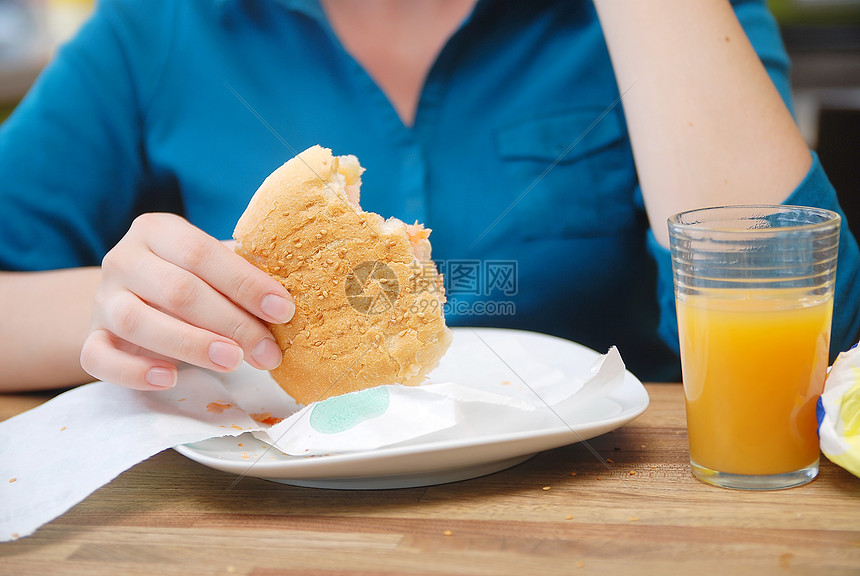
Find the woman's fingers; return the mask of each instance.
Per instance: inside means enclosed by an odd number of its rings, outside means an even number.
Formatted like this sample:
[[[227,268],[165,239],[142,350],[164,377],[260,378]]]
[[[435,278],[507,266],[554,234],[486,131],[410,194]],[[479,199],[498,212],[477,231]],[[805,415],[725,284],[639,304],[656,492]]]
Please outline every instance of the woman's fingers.
[[[232,340],[190,324],[156,309],[148,305],[133,294],[126,292],[116,296],[105,308],[101,327],[118,338],[159,355],[205,368],[220,371],[232,371],[240,365],[244,358],[244,351]]]
[[[160,234],[153,230],[144,232],[150,240],[149,247],[155,255],[204,280],[216,290],[255,316],[272,323],[284,323],[290,320],[295,311],[295,306],[287,291],[280,283],[233,252],[223,244],[200,230],[189,225],[185,221],[175,217],[180,223],[174,235]],[[152,225],[146,218],[139,218],[134,225],[148,228]]]
[[[81,365],[90,374],[102,380],[137,390],[159,390],[173,387],[177,380],[177,368],[168,361],[145,355],[138,348],[133,352],[124,349],[114,336],[105,330],[94,330],[88,337],[82,349],[81,358]]]
[[[233,252],[223,244],[175,215],[149,214],[137,218],[127,234],[106,256],[102,265],[102,282],[97,293],[91,333],[82,350],[81,365],[94,377],[138,389],[152,389],[172,386],[176,380],[176,363],[183,362],[218,371],[233,371],[245,360],[259,369],[272,369],[280,363],[283,354],[263,322],[282,323],[289,321],[296,310],[291,297],[281,284]]]
[[[213,345],[219,335],[238,345],[251,365],[261,369],[273,369],[280,363],[282,355],[269,330],[253,315],[240,307],[194,274],[161,260],[156,260],[134,286],[134,293],[143,305],[163,311],[188,325],[203,329],[195,332],[189,331],[184,336],[195,341],[197,346],[203,348]],[[118,332],[122,327],[116,325],[123,315],[129,315],[140,310],[133,298],[113,303],[114,309],[108,307],[105,324],[120,337],[137,342],[146,348],[154,350],[155,343],[148,343],[141,340],[143,334],[133,331]],[[135,324],[146,324],[145,318]]]

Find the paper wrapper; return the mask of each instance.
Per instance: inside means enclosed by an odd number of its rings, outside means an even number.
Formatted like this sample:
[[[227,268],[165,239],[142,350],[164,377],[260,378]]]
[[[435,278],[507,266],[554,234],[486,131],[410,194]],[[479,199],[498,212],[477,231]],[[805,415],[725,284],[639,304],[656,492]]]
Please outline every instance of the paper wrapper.
[[[385,386],[317,402],[301,409],[270,379],[246,366],[236,373],[224,375],[190,367],[182,368],[176,388],[152,392],[134,391],[99,382],[75,388],[34,409],[0,423],[0,542],[24,537],[60,515],[124,471],[164,449],[216,437],[233,436],[248,432],[292,456],[311,456],[367,451],[389,446],[529,430],[559,422],[561,414],[585,407],[591,399],[606,396],[624,382],[625,366],[616,348],[574,374],[552,369],[513,339],[498,339],[490,350],[482,339],[460,331],[456,337],[458,362],[444,362],[431,376],[431,383],[417,387]],[[500,377],[512,380],[504,395],[489,391],[490,379],[498,391]],[[508,371],[486,369],[491,360]]]
[[[818,402],[818,411],[820,446],[822,451],[830,461],[844,468],[856,476],[860,477],[860,349],[856,346],[850,350],[839,355],[830,370],[826,379],[824,391]]]

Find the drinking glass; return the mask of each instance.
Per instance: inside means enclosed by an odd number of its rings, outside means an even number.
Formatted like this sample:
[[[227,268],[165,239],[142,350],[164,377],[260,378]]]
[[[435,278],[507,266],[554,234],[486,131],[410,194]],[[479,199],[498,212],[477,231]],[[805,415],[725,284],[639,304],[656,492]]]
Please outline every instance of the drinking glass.
[[[721,487],[747,489],[782,489],[807,483],[817,475],[820,455],[817,432],[816,401],[822,390],[827,368],[841,216],[828,210],[789,205],[712,207],[679,213],[668,220],[692,473],[701,480]]]

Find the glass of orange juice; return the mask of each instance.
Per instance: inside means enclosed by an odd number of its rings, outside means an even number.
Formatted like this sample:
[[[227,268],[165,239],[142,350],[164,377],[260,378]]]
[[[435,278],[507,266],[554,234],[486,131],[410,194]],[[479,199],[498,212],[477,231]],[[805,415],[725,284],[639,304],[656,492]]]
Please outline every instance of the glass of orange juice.
[[[707,208],[677,214],[668,220],[692,472],[698,479],[721,487],[747,489],[781,489],[808,483],[818,474],[819,454],[815,405],[824,383],[828,361],[834,287],[841,220],[839,214],[823,209],[783,205],[775,206],[731,206]]]

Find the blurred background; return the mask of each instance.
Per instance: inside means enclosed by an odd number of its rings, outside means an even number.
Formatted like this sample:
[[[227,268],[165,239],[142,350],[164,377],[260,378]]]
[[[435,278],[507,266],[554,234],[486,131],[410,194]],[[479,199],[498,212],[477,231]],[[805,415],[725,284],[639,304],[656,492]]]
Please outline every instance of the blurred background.
[[[769,0],[770,7],[780,23],[783,39],[792,62],[791,80],[797,121],[810,146],[817,151],[825,170],[836,189],[855,236],[860,239],[860,0]]]
[[[73,35],[90,14],[94,4],[93,0],[0,0],[0,113],[3,120],[30,86],[41,69],[49,60],[55,48]]]
[[[777,18],[793,65],[791,77],[797,121],[810,146],[818,152],[822,163],[836,189],[856,236],[860,238],[860,109],[860,0],[769,0],[770,6]],[[74,34],[92,10],[94,0],[0,0],[0,123],[5,119],[51,57],[55,48]]]

